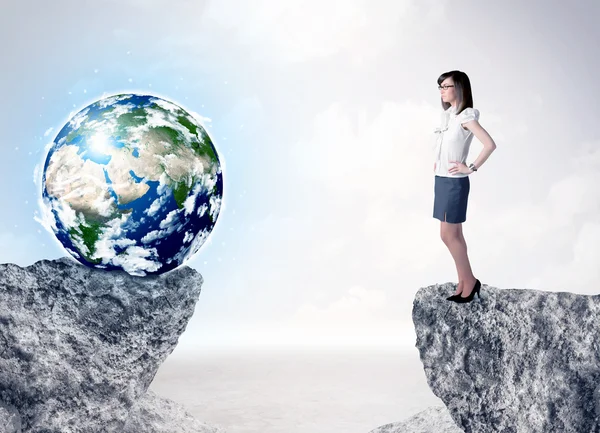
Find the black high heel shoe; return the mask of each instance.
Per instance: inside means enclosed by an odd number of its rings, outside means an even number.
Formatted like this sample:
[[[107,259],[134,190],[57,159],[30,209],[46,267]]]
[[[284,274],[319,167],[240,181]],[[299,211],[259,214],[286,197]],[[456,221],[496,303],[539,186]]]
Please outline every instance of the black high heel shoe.
[[[454,295],[452,295],[446,298],[448,300],[453,301],[458,297],[459,297],[462,292]]]
[[[450,296],[445,299],[452,301],[456,299],[458,297],[459,297],[462,292],[462,289],[461,292],[458,293]]]
[[[459,295],[455,295],[447,299],[453,298],[451,300],[458,303],[465,303],[470,302],[474,299],[474,295],[477,294],[477,295],[480,300],[480,295],[479,293],[481,285],[480,281],[477,278],[476,281],[475,285],[473,289],[468,297],[463,297]]]

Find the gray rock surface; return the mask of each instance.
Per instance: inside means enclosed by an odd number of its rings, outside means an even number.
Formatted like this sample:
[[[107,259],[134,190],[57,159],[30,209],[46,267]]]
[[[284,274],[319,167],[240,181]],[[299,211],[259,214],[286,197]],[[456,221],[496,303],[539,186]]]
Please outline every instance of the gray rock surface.
[[[124,272],[110,272],[86,267],[67,257],[53,261],[43,260],[24,268],[11,264],[0,264],[0,402],[19,411],[22,433],[122,432],[130,411],[146,393],[160,365],[173,350],[193,313],[204,278],[186,265],[161,276],[134,277]]]
[[[20,418],[20,414],[15,407],[5,404],[0,401],[0,433],[22,433]]]
[[[421,288],[417,293],[413,305],[413,320],[417,337],[416,343],[429,385],[435,395],[442,399],[455,423],[466,433],[484,433],[488,432],[521,433],[557,432],[566,433],[599,433],[600,397],[600,296],[581,295],[567,292],[548,292],[533,290],[500,289],[482,284],[482,298],[463,305],[445,300],[455,289],[455,285],[448,283]]]
[[[124,428],[123,433],[225,433],[225,430],[219,427],[209,425],[199,421],[186,411],[184,407],[169,399],[159,396],[149,389],[145,395],[140,399],[132,409],[129,417]]]
[[[368,433],[461,433],[463,432],[455,423],[446,408],[442,407],[432,407],[418,413],[404,421],[387,424],[379,427]]]

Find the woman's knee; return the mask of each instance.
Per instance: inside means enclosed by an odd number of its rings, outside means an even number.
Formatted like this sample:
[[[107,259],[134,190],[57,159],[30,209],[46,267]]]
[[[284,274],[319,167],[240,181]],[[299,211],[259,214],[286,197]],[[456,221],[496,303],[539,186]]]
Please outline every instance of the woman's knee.
[[[440,234],[441,239],[445,243],[453,242],[460,239],[461,234],[459,230],[459,224],[442,223]]]

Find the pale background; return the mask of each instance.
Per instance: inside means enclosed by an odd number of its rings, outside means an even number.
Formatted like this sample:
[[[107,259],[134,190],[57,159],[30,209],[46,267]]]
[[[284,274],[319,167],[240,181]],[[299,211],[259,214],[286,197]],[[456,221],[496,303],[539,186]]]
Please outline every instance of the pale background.
[[[1,129],[0,261],[27,265],[67,254],[38,222],[39,166],[45,157],[44,149],[72,114],[107,93],[146,92],[167,98],[204,117],[225,168],[224,205],[209,242],[186,264],[200,271],[205,280],[197,309],[177,347],[156,377],[152,387],[191,408],[198,419],[223,425],[230,432],[365,432],[381,424],[397,421],[440,401],[428,389],[416,349],[411,316],[413,298],[419,287],[458,280],[454,263],[439,234],[440,222],[433,218],[433,142],[441,108],[436,79],[443,72],[458,68],[469,75],[481,123],[497,143],[497,150],[472,178],[465,231],[473,271],[485,286],[596,294],[600,259],[600,157],[598,56],[600,3],[594,0],[566,2],[392,0],[182,1],[173,0],[1,1],[0,26],[1,55],[0,82],[3,103]],[[483,146],[474,138],[468,162],[474,160]]]

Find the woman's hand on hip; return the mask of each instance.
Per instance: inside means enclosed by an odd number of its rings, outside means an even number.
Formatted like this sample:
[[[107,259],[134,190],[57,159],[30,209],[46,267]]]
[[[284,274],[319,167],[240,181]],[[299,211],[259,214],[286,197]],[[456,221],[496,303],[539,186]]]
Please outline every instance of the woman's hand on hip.
[[[466,165],[458,161],[450,161],[448,162],[453,163],[457,164],[453,167],[451,167],[448,171],[453,174],[457,173],[470,174],[474,171],[470,169],[466,166]]]

